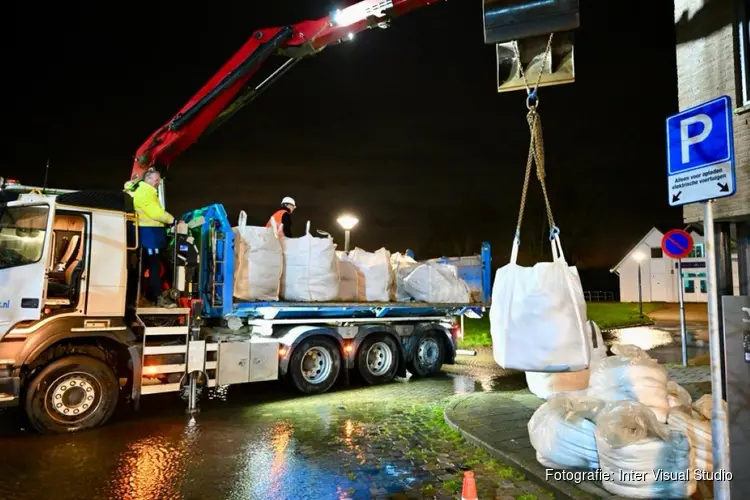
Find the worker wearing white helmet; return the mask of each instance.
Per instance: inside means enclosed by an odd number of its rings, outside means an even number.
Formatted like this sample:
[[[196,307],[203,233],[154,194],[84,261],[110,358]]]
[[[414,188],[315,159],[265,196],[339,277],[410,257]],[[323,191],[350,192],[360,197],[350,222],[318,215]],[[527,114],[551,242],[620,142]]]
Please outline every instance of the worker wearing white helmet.
[[[288,238],[292,238],[291,227],[292,224],[291,215],[297,206],[294,199],[290,197],[284,197],[281,202],[281,208],[273,214],[266,225],[266,227],[275,227],[277,237],[283,235]]]

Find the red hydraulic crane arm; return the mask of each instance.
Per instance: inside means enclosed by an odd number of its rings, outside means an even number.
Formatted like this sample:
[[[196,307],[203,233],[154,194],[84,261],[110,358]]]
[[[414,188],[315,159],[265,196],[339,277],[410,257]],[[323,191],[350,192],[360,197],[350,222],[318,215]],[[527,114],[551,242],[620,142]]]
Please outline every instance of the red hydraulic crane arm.
[[[132,176],[140,176],[147,169],[154,166],[165,167],[197,140],[208,129],[217,126],[253,99],[266,87],[284,73],[303,57],[316,53],[328,46],[351,38],[356,34],[372,27],[387,27],[390,20],[418,8],[441,0],[362,0],[319,20],[310,20],[287,26],[262,29],[255,31],[250,38],[221,68],[182,108],[172,119],[153,133],[137,151],[132,171]],[[255,87],[248,88],[248,82],[266,60],[273,54],[288,56],[288,60],[268,78]]]

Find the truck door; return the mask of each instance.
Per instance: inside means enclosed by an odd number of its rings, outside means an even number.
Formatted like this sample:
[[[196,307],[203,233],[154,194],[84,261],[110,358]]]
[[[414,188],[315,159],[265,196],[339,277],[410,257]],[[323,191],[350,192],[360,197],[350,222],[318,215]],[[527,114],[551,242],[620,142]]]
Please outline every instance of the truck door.
[[[46,279],[54,217],[54,206],[42,199],[36,202],[18,201],[0,204],[0,339],[18,322],[40,319],[46,294]]]

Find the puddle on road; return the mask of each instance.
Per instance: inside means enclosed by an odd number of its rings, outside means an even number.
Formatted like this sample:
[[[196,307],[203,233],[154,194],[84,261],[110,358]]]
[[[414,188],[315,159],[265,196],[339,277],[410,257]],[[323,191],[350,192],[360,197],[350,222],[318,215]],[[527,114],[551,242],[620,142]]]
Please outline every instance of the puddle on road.
[[[645,350],[649,350],[657,347],[671,344],[673,340],[672,334],[668,331],[653,327],[633,327],[629,328],[610,330],[608,333],[614,344],[631,344]]]
[[[145,397],[141,414],[130,417],[124,413],[104,428],[69,436],[40,436],[23,432],[0,438],[4,455],[15,457],[0,478],[0,490],[10,498],[85,498],[79,487],[84,483],[92,498],[148,499],[153,498],[380,498],[395,494],[408,494],[419,499],[424,491],[436,491],[461,479],[461,468],[478,453],[472,446],[445,437],[441,406],[435,403],[450,395],[503,388],[524,389],[523,377],[502,381],[495,377],[448,375],[430,379],[400,380],[384,386],[372,387],[355,386],[321,395],[303,397],[275,382],[217,389],[195,418],[182,416],[180,404],[174,396],[158,396],[152,400]]]

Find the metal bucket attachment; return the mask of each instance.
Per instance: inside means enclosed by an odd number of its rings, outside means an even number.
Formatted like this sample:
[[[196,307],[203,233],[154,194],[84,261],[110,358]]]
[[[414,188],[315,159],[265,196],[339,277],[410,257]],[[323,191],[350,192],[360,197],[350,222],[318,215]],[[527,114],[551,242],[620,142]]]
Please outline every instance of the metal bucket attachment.
[[[579,27],[579,0],[483,0],[484,37],[487,44],[501,43],[548,34],[574,30]]]
[[[498,92],[506,92],[522,90],[527,87],[520,69],[522,68],[529,85],[533,88],[539,76],[539,72],[543,71],[542,77],[539,83],[539,87],[571,83],[575,81],[573,32],[555,33],[550,53],[543,67],[542,63],[549,38],[548,34],[520,40],[496,44]],[[520,54],[520,62],[513,44],[518,43],[518,54]]]

